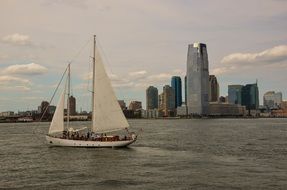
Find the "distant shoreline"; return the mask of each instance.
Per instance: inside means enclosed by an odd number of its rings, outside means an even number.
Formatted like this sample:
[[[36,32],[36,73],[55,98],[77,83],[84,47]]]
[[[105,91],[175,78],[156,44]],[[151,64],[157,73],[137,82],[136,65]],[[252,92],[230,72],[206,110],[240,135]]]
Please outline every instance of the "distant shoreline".
[[[282,119],[287,118],[287,117],[251,117],[253,116],[247,117],[235,117],[229,116],[231,117],[225,116],[226,117],[219,116],[217,117],[191,117],[193,118],[187,117],[167,117],[149,118],[126,118],[129,120],[177,120],[188,119],[192,120],[209,119],[264,119]],[[14,121],[8,121],[0,120],[0,123],[34,123],[38,122],[42,123],[52,122],[50,121]],[[69,122],[87,121],[92,121],[90,120],[73,120]]]

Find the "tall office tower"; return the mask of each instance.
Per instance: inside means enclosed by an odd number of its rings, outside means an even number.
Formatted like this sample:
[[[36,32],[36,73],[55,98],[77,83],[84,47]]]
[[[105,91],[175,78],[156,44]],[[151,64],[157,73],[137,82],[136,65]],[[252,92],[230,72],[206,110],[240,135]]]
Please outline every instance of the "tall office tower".
[[[243,85],[228,85],[228,102],[231,104],[237,104],[241,105],[242,103],[242,89]]]
[[[76,101],[75,97],[71,96],[69,98],[69,103],[70,115],[76,115]]]
[[[163,92],[159,95],[159,108],[160,110],[163,114],[163,116],[174,116],[175,114],[175,95],[174,90],[171,86],[167,85],[166,84],[163,88]]]
[[[41,112],[39,113],[43,114],[44,112],[47,113],[48,113],[49,109],[48,111],[49,102],[45,101],[42,101],[40,107]]]
[[[126,104],[124,100],[118,100],[118,102],[122,110],[125,110],[126,108]]]
[[[209,102],[208,101],[208,83],[209,79],[208,58],[207,49],[205,44],[199,43],[195,43],[188,46],[187,63],[187,98],[188,114],[203,115],[207,115],[208,113]]]
[[[175,94],[175,108],[180,107],[182,104],[182,85],[181,78],[178,76],[173,76],[171,80],[171,85],[174,90]]]
[[[268,91],[270,92],[266,92],[263,97],[263,101],[264,105],[265,106],[272,109],[272,108],[276,108],[280,107],[280,105],[282,102],[282,93],[280,92],[275,93],[274,91]]]
[[[253,84],[248,84],[242,87],[242,105],[246,106],[246,109],[249,110],[257,110],[259,107],[259,93],[257,83]]]
[[[153,86],[149,86],[146,90],[146,110],[150,110],[157,109],[158,107],[158,90],[157,88]]]
[[[187,105],[187,76],[184,77],[184,81],[185,89],[184,87],[185,93],[185,105]]]
[[[217,81],[217,79],[215,75],[210,75],[209,78],[209,92],[208,90],[209,98],[209,102],[217,102],[219,97],[219,85]]]

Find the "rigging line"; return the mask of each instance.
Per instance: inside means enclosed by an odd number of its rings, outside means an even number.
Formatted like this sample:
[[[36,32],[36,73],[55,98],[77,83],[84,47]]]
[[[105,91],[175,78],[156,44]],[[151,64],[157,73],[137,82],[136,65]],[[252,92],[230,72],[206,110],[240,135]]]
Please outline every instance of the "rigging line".
[[[67,71],[70,64],[66,67],[66,68],[62,75],[62,76],[53,94],[49,102],[49,105],[50,105],[59,87]],[[39,121],[40,123],[43,118],[49,107],[49,106],[47,106],[44,111]]]
[[[112,72],[112,68],[109,60],[108,57],[107,57],[105,52],[103,46],[102,46],[100,41],[98,37],[97,42],[98,45],[96,45],[100,48],[98,48],[103,56],[104,60],[103,59],[104,64],[106,62],[108,66],[109,67],[105,69],[109,69],[109,70],[113,76],[114,75],[115,75],[113,71]]]
[[[67,61],[70,63],[74,62],[77,57],[79,56],[89,43],[91,43],[91,40],[89,40],[91,39],[87,40],[86,44],[85,42],[84,44],[75,55],[70,61]]]

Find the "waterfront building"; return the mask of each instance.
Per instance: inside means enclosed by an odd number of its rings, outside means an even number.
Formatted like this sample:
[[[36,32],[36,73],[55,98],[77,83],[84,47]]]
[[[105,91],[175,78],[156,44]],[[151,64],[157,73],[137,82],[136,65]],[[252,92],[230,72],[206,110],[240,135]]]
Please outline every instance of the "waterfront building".
[[[137,111],[138,110],[142,109],[142,102],[138,101],[131,101],[129,105],[129,110]]]
[[[56,106],[52,105],[49,105],[48,108],[47,112],[50,114],[54,114],[56,109]]]
[[[209,89],[208,93],[209,97],[209,102],[217,102],[219,98],[219,85],[217,81],[217,79],[215,75],[209,75]]]
[[[118,102],[122,110],[125,110],[126,108],[126,104],[124,100],[118,100]]]
[[[215,102],[210,102],[209,107],[209,116],[217,117],[224,116],[236,116],[236,117],[240,116],[244,116],[246,115],[246,111],[245,106],[243,106],[236,104],[221,103]]]
[[[158,118],[159,114],[158,109],[152,109],[154,110],[149,109],[151,110],[147,110],[147,118]]]
[[[227,98],[223,96],[220,96],[219,99],[218,103],[219,101],[219,103],[223,103],[227,102]]]
[[[0,115],[0,117],[5,117],[14,116],[14,112],[12,111],[4,111],[6,112],[1,112]]]
[[[175,98],[175,108],[180,107],[182,104],[182,85],[181,78],[178,76],[173,76],[171,80],[171,86],[174,90]]]
[[[158,90],[157,88],[153,86],[149,86],[146,90],[146,108],[147,112],[149,110],[157,109],[158,107]]]
[[[265,93],[263,97],[263,104],[266,108],[271,109],[277,109],[279,108],[281,103],[282,103],[282,93],[280,92],[275,93],[274,91],[269,91]]]
[[[159,95],[159,111],[162,113],[159,115],[166,117],[176,116],[175,115],[175,95],[174,90],[171,86],[167,85],[166,84],[163,88],[163,92]]]
[[[41,112],[39,113],[43,114],[44,112],[49,113],[47,111],[49,110],[47,110],[46,112],[46,110],[47,108],[48,109],[48,108],[49,104],[50,103],[46,101],[42,101],[40,107]]]
[[[188,108],[188,114],[197,115],[208,115],[208,108],[209,104],[208,99],[208,87],[209,75],[208,56],[207,51],[206,44],[199,43],[195,43],[188,46],[187,62],[187,101],[186,101]]]
[[[282,101],[280,105],[281,109],[285,110],[287,113],[287,101]]]
[[[187,80],[187,98],[188,114],[197,115],[208,115],[208,81],[209,77],[208,64],[208,58],[206,45],[201,43],[195,43],[188,46],[187,61],[187,74],[186,72]]]
[[[237,104],[241,105],[242,103],[242,89],[243,85],[228,85],[228,102],[231,104]]]
[[[69,103],[70,115],[76,115],[76,98],[72,96],[70,96],[69,99]]]
[[[180,105],[182,106],[176,108],[176,115],[180,117],[186,117],[187,115],[187,106],[184,104]]]
[[[259,106],[259,93],[257,83],[253,84],[248,84],[242,87],[242,105],[246,106],[246,109],[250,111],[251,110],[258,110]]]

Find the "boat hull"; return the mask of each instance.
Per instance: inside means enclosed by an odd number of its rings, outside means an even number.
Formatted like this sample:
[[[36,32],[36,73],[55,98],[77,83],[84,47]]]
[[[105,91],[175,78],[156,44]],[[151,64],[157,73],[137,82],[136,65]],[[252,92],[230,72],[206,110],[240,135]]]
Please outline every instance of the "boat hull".
[[[88,141],[83,140],[79,140],[65,139],[57,138],[50,136],[46,135],[46,139],[47,143],[51,146],[55,146],[74,147],[83,147],[102,148],[123,147],[125,147],[135,142],[136,141],[136,137],[130,140],[111,141],[96,141],[86,140]]]

